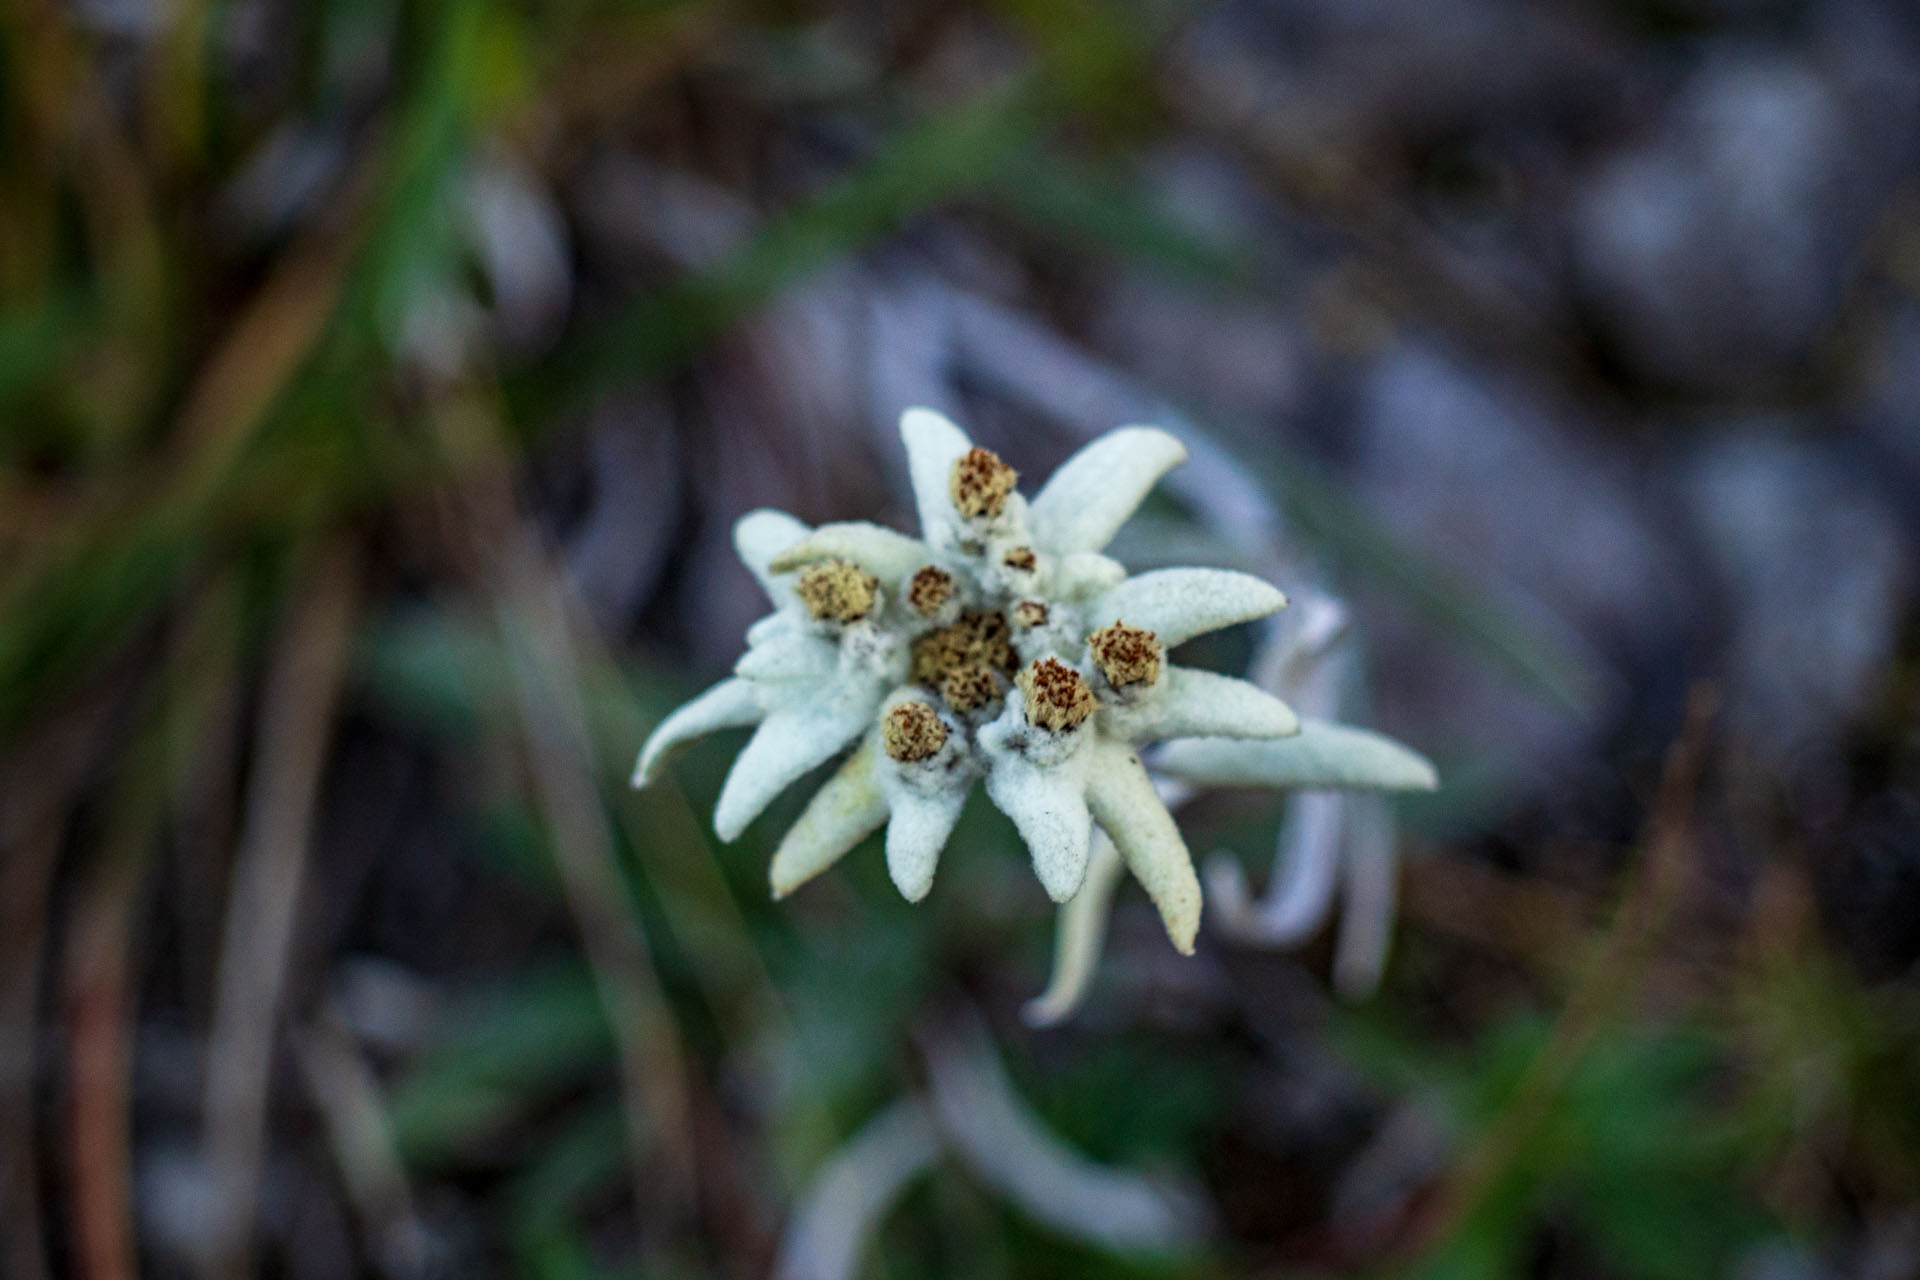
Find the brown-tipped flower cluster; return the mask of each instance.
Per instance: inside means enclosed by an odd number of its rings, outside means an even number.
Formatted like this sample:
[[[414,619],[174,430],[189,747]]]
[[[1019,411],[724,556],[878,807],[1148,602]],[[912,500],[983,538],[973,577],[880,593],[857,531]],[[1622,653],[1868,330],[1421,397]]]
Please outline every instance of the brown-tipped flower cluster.
[[[1095,663],[1110,685],[1117,689],[1138,685],[1151,685],[1159,679],[1162,662],[1162,648],[1152,630],[1128,626],[1118,620],[1087,637]]]
[[[929,632],[915,641],[912,647],[912,679],[938,687],[951,672],[970,667],[1003,672],[1010,676],[1017,669],[1017,657],[1012,647],[1010,629],[1004,616],[994,611],[978,610],[964,613],[952,624]]]
[[[951,598],[954,588],[953,577],[947,572],[931,564],[918,570],[910,580],[907,591],[907,600],[910,607],[922,617],[932,617]]]
[[[989,450],[973,446],[954,463],[950,479],[951,496],[956,509],[964,518],[975,519],[1000,515],[1016,485],[1019,474]]]
[[[1018,683],[1025,698],[1025,708],[1028,721],[1035,726],[1056,732],[1074,729],[1090,717],[1096,708],[1094,695],[1077,671],[1053,658],[1047,658],[1032,664],[1019,674]]]
[[[794,590],[811,617],[817,620],[847,623],[867,616],[875,605],[878,581],[855,565],[841,560],[824,560],[808,567],[795,581]]]
[[[1037,556],[1031,547],[1018,546],[1008,550],[1003,557],[1002,562],[1005,566],[1023,571],[1032,571],[1037,565]]]
[[[884,749],[891,758],[902,763],[923,760],[935,755],[945,744],[949,733],[932,706],[920,701],[905,701],[893,707],[884,718],[882,732]]]

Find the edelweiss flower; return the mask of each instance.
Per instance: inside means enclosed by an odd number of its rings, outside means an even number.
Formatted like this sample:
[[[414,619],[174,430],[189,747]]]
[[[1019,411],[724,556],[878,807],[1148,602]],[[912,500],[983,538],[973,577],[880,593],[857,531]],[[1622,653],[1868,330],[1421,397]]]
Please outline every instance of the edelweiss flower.
[[[1198,634],[1268,615],[1286,604],[1280,591],[1244,573],[1175,568],[1133,576],[1100,552],[1160,477],[1186,457],[1179,441],[1154,427],[1123,427],[1089,444],[1061,467],[1030,503],[1015,490],[1016,472],[939,414],[914,408],[900,422],[923,536],[918,539],[862,521],[809,528],[783,513],[754,511],[735,526],[736,549],[777,606],[754,626],[734,674],[665,719],[642,750],[634,785],[654,779],[672,748],[722,727],[758,725],[729,774],[715,810],[716,833],[731,841],[792,781],[851,746],[853,752],[818,792],[776,850],[770,871],[774,895],[784,897],[885,823],[888,870],[909,901],[923,898],[966,796],[977,779],[1022,834],[1041,884],[1057,903],[1071,900],[1084,883],[1096,823],[1155,903],[1178,950],[1192,952],[1202,897],[1187,848],[1137,754],[1142,745],[1172,738],[1278,739],[1299,732],[1299,720],[1281,700],[1245,681],[1168,663],[1166,650]]]

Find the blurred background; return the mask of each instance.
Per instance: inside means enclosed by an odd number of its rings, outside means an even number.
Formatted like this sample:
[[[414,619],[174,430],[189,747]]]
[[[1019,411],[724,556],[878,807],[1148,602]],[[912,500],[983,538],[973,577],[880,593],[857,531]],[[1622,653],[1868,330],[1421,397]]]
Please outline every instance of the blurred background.
[[[8,0],[0,9],[0,1276],[53,1277],[1463,1276],[1898,1280],[1920,1275],[1920,16],[1905,0],[1003,0],[985,5],[614,0]],[[1196,958],[1177,957],[1137,888],[1122,889],[1088,1006],[1052,1031],[1019,1016],[1047,981],[1053,918],[1007,822],[976,802],[926,904],[901,902],[872,843],[776,908],[764,864],[800,795],[721,848],[707,820],[738,733],[700,746],[646,793],[625,788],[636,747],[661,714],[726,671],[764,602],[729,550],[731,521],[760,504],[819,519],[909,520],[898,411],[939,405],[1035,481],[1094,432],[1141,420],[1174,429],[1195,453],[1116,546],[1126,561],[1236,564],[1350,608],[1345,710],[1432,755],[1444,789],[1393,809],[1399,905],[1384,973],[1336,983],[1338,912],[1287,948],[1204,934]],[[1222,793],[1182,810],[1195,854],[1225,849],[1259,890],[1287,811],[1282,796]],[[1227,635],[1205,660],[1239,670],[1261,637]]]

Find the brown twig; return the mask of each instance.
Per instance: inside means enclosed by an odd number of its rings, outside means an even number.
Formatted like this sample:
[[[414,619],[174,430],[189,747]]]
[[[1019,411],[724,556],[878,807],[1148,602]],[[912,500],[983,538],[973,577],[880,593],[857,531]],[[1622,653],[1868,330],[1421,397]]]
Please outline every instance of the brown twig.
[[[82,892],[73,927],[67,937],[65,976],[70,1077],[68,1149],[73,1241],[78,1274],[90,1280],[131,1280],[136,1271],[130,1188],[131,1152],[129,1104],[132,1061],[131,1032],[136,997],[130,981],[133,924],[146,868],[145,845],[150,844],[159,815],[156,795],[125,800],[101,862]],[[154,790],[135,780],[135,789]]]
[[[35,1161],[38,1138],[34,1097],[40,1039],[36,1016],[48,915],[48,899],[76,796],[100,755],[102,735],[124,691],[124,682],[114,679],[91,691],[81,704],[55,709],[45,731],[26,736],[33,748],[17,752],[0,765],[0,1274],[22,1280],[44,1280],[48,1269],[41,1245],[42,1218]]]

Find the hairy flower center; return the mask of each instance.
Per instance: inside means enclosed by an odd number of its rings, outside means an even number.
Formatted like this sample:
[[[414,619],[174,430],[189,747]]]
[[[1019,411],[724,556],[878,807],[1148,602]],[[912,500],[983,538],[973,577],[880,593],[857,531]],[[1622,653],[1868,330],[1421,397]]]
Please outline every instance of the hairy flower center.
[[[1047,604],[1038,600],[1022,600],[1015,605],[1013,612],[1013,622],[1017,626],[1026,630],[1045,625],[1049,617],[1049,610]]]
[[[939,685],[942,697],[953,710],[963,713],[974,711],[999,699],[1001,695],[999,677],[990,669],[983,666],[964,666],[947,673]]]
[[[974,447],[954,462],[950,478],[950,492],[956,508],[962,516],[972,519],[999,515],[1016,485],[1018,473],[990,450]]]
[[[912,762],[926,759],[936,754],[947,741],[947,730],[932,706],[920,701],[907,701],[893,707],[885,717],[882,728],[883,745],[888,755],[898,762]]]
[[[1096,707],[1094,696],[1078,672],[1053,658],[1046,658],[1031,665],[1019,674],[1018,683],[1025,697],[1025,710],[1029,722],[1038,727],[1058,732],[1076,728],[1091,716]]]
[[[955,711],[967,714],[1001,698],[1001,677],[1010,678],[1017,669],[1017,657],[1011,645],[1011,633],[1005,617],[998,612],[981,610],[965,612],[954,624],[931,631],[914,643],[911,658],[913,679],[937,689],[946,704]]]
[[[949,673],[963,668],[977,667],[1012,675],[1017,668],[1017,658],[1011,645],[1011,632],[1004,615],[994,611],[977,610],[964,613],[952,625],[934,629],[914,642],[912,649],[912,676],[916,681],[938,686]]]
[[[1117,620],[1112,624],[1095,632],[1087,638],[1095,663],[1111,685],[1116,689],[1138,684],[1154,684],[1160,676],[1162,647],[1151,630],[1127,626]]]
[[[910,581],[907,592],[908,604],[922,617],[932,617],[953,594],[953,578],[949,573],[935,566],[929,565],[918,570]]]
[[[813,619],[851,622],[866,616],[874,607],[879,581],[847,561],[829,559],[811,565],[798,576],[793,589]]]

